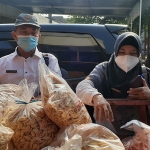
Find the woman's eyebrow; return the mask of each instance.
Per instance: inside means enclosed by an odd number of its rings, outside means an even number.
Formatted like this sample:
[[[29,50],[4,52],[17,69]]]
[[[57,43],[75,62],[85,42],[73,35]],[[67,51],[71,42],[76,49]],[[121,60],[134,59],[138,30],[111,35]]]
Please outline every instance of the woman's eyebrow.
[[[137,52],[137,50],[131,49],[130,52]]]
[[[126,50],[124,48],[120,48],[119,51],[122,50]]]

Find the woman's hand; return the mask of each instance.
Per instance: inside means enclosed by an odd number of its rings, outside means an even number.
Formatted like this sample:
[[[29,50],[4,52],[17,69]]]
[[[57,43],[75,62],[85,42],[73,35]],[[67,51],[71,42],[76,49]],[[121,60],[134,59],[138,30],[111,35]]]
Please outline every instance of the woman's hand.
[[[147,84],[146,83],[145,79],[142,78],[143,82],[143,87],[135,88],[130,88],[129,91],[126,92],[128,93],[130,98],[133,99],[139,99],[143,100],[146,99],[150,99],[150,90]]]
[[[113,113],[110,105],[105,99],[102,95],[94,95],[92,100],[94,104],[94,113],[97,121],[99,118],[97,117],[100,117],[100,120],[101,122],[105,120],[104,119],[105,117],[107,121],[109,121],[113,122],[114,120]]]

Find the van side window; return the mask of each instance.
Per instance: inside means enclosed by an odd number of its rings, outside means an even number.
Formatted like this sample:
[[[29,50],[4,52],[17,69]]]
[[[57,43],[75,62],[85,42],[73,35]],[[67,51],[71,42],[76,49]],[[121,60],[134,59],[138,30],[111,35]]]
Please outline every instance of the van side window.
[[[104,53],[105,49],[103,42],[99,40],[98,43],[91,35],[87,34],[67,33],[58,33],[46,32],[42,32],[41,35],[39,42],[39,50],[42,52],[47,53],[51,53],[55,55],[58,58],[60,67],[65,69],[66,70],[67,70],[71,77],[71,79],[74,75],[74,77],[87,76],[93,69],[97,64],[106,60]]]

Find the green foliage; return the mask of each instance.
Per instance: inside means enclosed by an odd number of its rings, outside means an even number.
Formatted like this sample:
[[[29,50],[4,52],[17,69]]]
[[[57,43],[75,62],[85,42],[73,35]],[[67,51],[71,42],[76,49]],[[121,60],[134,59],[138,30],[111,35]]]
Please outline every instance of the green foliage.
[[[146,9],[145,10],[142,15],[142,23],[147,25],[150,24],[150,7]]]
[[[139,30],[139,17],[137,17],[132,23],[132,32],[134,32],[138,34]]]
[[[91,24],[95,23],[102,24],[125,24],[127,23],[125,19],[125,18],[108,17],[98,16],[87,16],[89,15],[85,16],[81,16],[73,15],[74,16],[69,16],[71,17],[66,20],[68,24],[69,23],[74,23],[87,24]]]

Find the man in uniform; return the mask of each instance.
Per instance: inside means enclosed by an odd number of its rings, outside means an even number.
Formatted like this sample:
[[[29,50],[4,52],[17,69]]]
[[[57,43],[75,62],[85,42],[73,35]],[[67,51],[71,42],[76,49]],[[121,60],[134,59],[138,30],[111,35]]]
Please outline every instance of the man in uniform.
[[[44,63],[45,63],[45,61],[42,53],[38,51],[37,44],[38,46],[38,41],[41,35],[40,32],[40,26],[35,16],[29,14],[25,14],[21,13],[16,19],[15,25],[15,29],[16,30],[12,31],[12,36],[17,43],[18,46],[16,48],[14,52],[1,58],[0,59],[0,84],[4,84],[8,83],[17,84],[23,79],[26,78],[28,82],[28,83],[35,82],[33,83],[38,83],[38,64],[40,61]],[[61,72],[59,67],[57,58],[53,55],[51,54],[47,54],[49,61],[48,67],[56,73],[60,75],[61,77]]]

